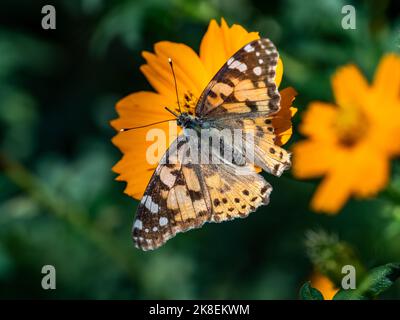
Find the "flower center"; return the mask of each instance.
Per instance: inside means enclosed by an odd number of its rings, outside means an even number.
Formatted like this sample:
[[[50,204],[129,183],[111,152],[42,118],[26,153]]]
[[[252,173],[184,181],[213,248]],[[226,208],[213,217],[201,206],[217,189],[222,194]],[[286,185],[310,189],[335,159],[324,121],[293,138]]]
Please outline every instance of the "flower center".
[[[339,142],[342,145],[346,147],[352,147],[360,141],[365,135],[368,129],[368,120],[364,113],[359,108],[355,107],[348,107],[346,108],[341,108],[339,109],[335,124],[335,129],[337,133]]]
[[[183,103],[181,102],[183,109],[182,111],[187,113],[190,115],[194,115],[195,109],[197,102],[197,100],[193,93],[189,91],[186,91],[184,95]]]

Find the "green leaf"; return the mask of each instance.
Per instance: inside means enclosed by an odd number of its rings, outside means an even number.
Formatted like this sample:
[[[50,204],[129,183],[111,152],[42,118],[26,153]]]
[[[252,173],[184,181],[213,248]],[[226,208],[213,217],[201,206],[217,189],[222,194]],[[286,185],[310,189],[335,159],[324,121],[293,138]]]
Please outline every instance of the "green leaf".
[[[338,291],[333,298],[333,300],[367,300],[366,298],[361,295],[357,289],[348,289],[346,290],[342,289]]]
[[[300,292],[300,298],[303,300],[324,300],[323,296],[320,291],[315,288],[312,287],[310,283],[311,282],[307,282],[301,287]]]
[[[390,263],[371,270],[358,287],[357,289],[351,290],[346,290],[342,289],[334,296],[333,300],[358,300],[373,299],[379,296],[383,292],[392,286],[396,280],[400,277],[400,263]]]

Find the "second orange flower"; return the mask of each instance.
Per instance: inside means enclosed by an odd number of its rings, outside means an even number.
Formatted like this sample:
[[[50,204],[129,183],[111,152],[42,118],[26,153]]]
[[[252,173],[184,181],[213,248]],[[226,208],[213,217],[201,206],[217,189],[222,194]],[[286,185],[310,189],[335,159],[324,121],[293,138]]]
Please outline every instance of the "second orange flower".
[[[387,54],[381,61],[377,69],[372,85],[370,85],[355,65],[348,65],[341,68],[335,73],[332,79],[332,87],[336,103],[314,102],[310,104],[303,118],[300,131],[307,139],[297,144],[294,149],[293,170],[296,177],[301,178],[313,178],[324,176],[312,200],[311,205],[314,210],[330,213],[337,213],[344,205],[350,197],[365,198],[374,195],[385,187],[389,177],[390,159],[400,154],[400,57],[394,54]]]

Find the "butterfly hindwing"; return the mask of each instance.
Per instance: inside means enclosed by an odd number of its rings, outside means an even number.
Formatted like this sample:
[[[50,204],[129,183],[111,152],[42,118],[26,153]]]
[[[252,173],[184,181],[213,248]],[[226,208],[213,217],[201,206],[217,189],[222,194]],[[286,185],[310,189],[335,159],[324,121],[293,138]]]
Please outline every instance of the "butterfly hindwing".
[[[196,116],[209,119],[227,116],[227,114],[245,116],[248,114],[256,112],[267,114],[273,114],[280,110],[280,96],[275,83],[276,68],[278,63],[279,55],[273,43],[268,39],[260,39],[251,42],[242,48],[229,59],[213,78],[201,96],[196,107]]]
[[[240,129],[243,133],[243,137],[242,144],[246,150],[253,150],[252,157],[250,160],[248,152],[243,152],[248,162],[260,167],[264,170],[274,175],[279,176],[287,169],[291,167],[290,153],[276,144],[275,143],[276,136],[272,122],[272,116],[259,116],[257,113],[246,118],[231,117],[221,118],[214,121],[212,125],[221,130],[225,128],[230,128],[231,130]],[[250,135],[251,139],[248,138]]]
[[[250,167],[240,168],[239,176],[236,167],[229,165],[215,165],[209,164],[207,165],[202,165],[202,170],[207,188],[210,196],[212,207],[212,212],[210,218],[210,222],[220,222],[240,217],[241,218],[247,217],[251,212],[256,210],[256,208],[269,202],[269,195],[272,190],[270,185],[264,178],[253,171]]]

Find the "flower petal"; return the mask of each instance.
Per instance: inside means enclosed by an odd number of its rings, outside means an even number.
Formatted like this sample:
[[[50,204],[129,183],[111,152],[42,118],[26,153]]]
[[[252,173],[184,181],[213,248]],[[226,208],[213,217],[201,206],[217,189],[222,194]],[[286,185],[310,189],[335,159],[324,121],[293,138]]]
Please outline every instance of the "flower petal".
[[[339,289],[335,287],[335,285],[329,278],[318,272],[314,272],[311,278],[311,283],[313,287],[317,289],[322,293],[325,300],[332,300],[334,296],[338,291]]]
[[[277,68],[276,69],[275,82],[278,88],[280,85],[282,80],[283,74],[283,63],[280,57],[278,60]]]
[[[297,108],[292,107],[292,103],[294,100],[297,93],[295,89],[291,87],[289,87],[280,91],[281,97],[281,108],[279,112],[273,117],[273,125],[275,129],[276,137],[275,141],[277,145],[284,145],[290,138],[292,134],[292,124],[291,119],[295,114],[297,112]]]
[[[314,178],[319,177],[327,173],[331,167],[334,159],[335,153],[336,150],[332,148],[332,146],[319,141],[317,142],[311,140],[307,140],[296,143],[293,149],[293,163],[292,170],[294,175],[298,178]]]
[[[311,102],[306,111],[303,115],[303,119],[302,123],[299,128],[300,132],[304,135],[308,136],[316,140],[323,141],[336,141],[336,137],[333,128],[333,124],[336,118],[337,111],[337,107],[331,104],[320,102]]]
[[[111,125],[118,131],[122,129],[145,125],[155,122],[164,120],[171,119],[171,114],[164,109],[165,106],[173,103],[173,100],[153,92],[141,91],[129,95],[120,100],[116,105],[116,110],[120,118],[111,121]]]
[[[338,69],[335,73],[332,78],[332,86],[335,99],[337,103],[340,107],[347,108],[362,107],[365,100],[363,99],[366,95],[368,88],[368,84],[366,80],[357,67],[353,65],[348,65]]]
[[[148,183],[156,167],[141,167],[140,166],[141,170],[134,170],[131,165],[141,166],[141,163],[138,161],[135,162],[136,158],[134,152],[129,156],[125,156],[111,169],[115,172],[121,174],[115,179],[118,181],[123,181],[127,182],[124,192],[128,195],[138,200],[141,199]]]
[[[344,170],[336,170],[326,176],[318,187],[312,199],[311,203],[311,207],[317,212],[323,212],[331,214],[337,213],[344,205],[347,201],[351,194],[351,184],[343,183],[351,177],[351,173]]]
[[[395,54],[386,54],[382,59],[379,65],[375,74],[373,85],[375,90],[379,93],[379,95],[388,99],[400,99],[400,57]]]
[[[208,27],[207,31],[203,37],[200,47],[200,58],[204,65],[210,76],[210,80],[226,61],[227,52],[226,54],[225,44],[222,40],[222,33],[220,28],[214,18],[210,23]]]
[[[318,188],[313,198],[311,205],[315,211],[321,211],[329,213],[336,213],[342,208],[349,197],[353,195],[360,198],[371,197],[384,188],[387,183],[389,175],[389,161],[385,156],[377,152],[367,144],[366,144],[350,150],[339,150],[331,155],[332,159],[328,173]]]
[[[210,76],[209,81],[218,71],[230,57],[246,44],[256,39],[260,39],[258,33],[254,32],[249,33],[242,27],[238,25],[234,25],[229,28],[224,19],[221,19],[221,28],[214,19],[211,20],[207,30],[201,42],[200,49],[200,58],[202,61]]]
[[[249,32],[245,30],[242,26],[234,24],[230,28],[227,24],[224,18],[221,18],[221,22],[222,38],[224,39],[225,49],[226,57],[225,55],[226,60],[224,62],[230,57],[234,54],[246,44],[252,41],[260,38],[258,32]]]
[[[160,93],[171,98],[175,97],[175,86],[172,73],[168,62],[168,58],[172,59],[178,87],[178,91],[181,97],[184,93],[190,91],[198,98],[206,86],[209,76],[201,61],[195,52],[189,47],[183,44],[165,41],[154,44],[155,54],[147,52],[143,52],[143,56],[147,63],[140,68],[154,89]]]
[[[128,182],[125,192],[138,200],[142,195],[159,160],[163,155],[171,142],[176,138],[176,134],[169,129],[169,123],[163,123],[148,128],[144,128],[118,133],[112,140],[113,144],[119,148],[124,155],[120,161],[113,167],[113,171],[121,175],[116,180]],[[149,154],[151,145],[156,145],[157,147],[154,153]],[[149,161],[151,155],[152,162]],[[152,138],[149,142],[149,138]]]
[[[351,163],[354,179],[353,190],[355,195],[362,198],[371,197],[384,188],[388,181],[389,177],[389,160],[386,155],[375,150],[366,144],[366,145],[359,149],[350,161]]]
[[[127,181],[127,187],[124,192],[137,199],[140,199],[151,176],[156,166],[157,159],[150,163],[147,158],[147,154],[150,145],[154,144],[154,141],[147,141],[150,130],[153,132],[165,137],[164,148],[161,140],[156,142],[161,142],[158,157],[160,158],[163,152],[176,137],[179,132],[171,129],[175,123],[168,122],[159,124],[149,127],[136,129],[118,133],[112,140],[113,144],[119,148],[124,155],[120,161],[113,167],[113,171],[120,174],[116,180]],[[128,96],[118,102],[116,108],[119,115],[119,118],[111,122],[112,126],[117,130],[143,125],[162,120],[171,119],[169,113],[164,110],[163,106],[169,99],[157,93],[147,92],[138,92]]]

